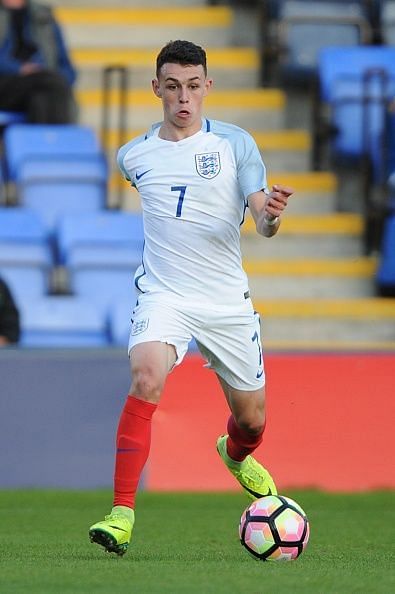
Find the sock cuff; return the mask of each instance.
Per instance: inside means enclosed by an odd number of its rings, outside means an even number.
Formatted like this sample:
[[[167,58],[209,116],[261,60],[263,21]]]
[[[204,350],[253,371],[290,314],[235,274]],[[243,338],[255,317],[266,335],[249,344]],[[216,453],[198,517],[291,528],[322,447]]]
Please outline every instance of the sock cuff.
[[[136,397],[129,393],[125,403],[124,412],[143,418],[148,420],[151,419],[158,405],[154,403],[149,402]]]
[[[230,438],[241,446],[245,447],[249,447],[253,446],[256,447],[262,442],[265,425],[264,426],[261,433],[257,434],[251,434],[246,431],[237,425],[233,415],[231,415],[228,420],[227,429]]]

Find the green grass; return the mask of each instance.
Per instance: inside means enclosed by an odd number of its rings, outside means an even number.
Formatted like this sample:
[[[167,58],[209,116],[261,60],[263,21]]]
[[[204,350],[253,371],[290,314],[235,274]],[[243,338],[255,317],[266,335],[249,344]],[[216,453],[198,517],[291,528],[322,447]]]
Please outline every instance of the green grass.
[[[23,593],[42,594],[53,593],[88,594],[92,593],[183,594],[330,594],[377,594],[395,592],[394,535],[395,517],[394,492],[382,492],[365,494],[337,495],[306,491],[287,493],[302,505],[311,521],[311,538],[308,548],[297,561],[283,563],[262,563],[251,558],[238,542],[237,529],[239,518],[248,500],[241,494],[163,494],[143,493],[139,495],[133,544],[124,558],[107,555],[96,545],[90,544],[87,536],[88,526],[107,513],[111,499],[108,491],[85,492],[43,491],[1,491],[0,496],[0,590],[2,594]]]

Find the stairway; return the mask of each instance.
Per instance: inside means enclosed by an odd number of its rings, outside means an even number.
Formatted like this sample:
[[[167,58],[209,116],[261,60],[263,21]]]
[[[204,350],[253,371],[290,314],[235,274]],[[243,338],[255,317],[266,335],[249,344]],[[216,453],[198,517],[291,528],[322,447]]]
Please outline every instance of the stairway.
[[[94,127],[100,132],[101,104],[101,71],[105,65],[125,65],[129,68],[128,114],[127,119],[128,137],[133,137],[161,118],[161,105],[150,90],[156,53],[169,39],[184,38],[203,45],[207,50],[210,76],[214,78],[214,88],[206,103],[206,115],[211,118],[229,121],[248,129],[256,139],[267,167],[270,184],[278,182],[291,185],[295,190],[278,235],[270,240],[256,236],[250,217],[242,228],[242,250],[256,308],[262,313],[265,347],[275,349],[395,349],[395,300],[375,298],[374,273],[377,264],[375,258],[364,258],[361,238],[363,223],[361,216],[354,212],[336,212],[337,180],[333,172],[309,172],[311,140],[308,128],[300,125],[299,117],[294,118],[284,90],[259,88],[259,56],[257,48],[239,44],[246,38],[257,39],[260,31],[254,30],[242,35],[233,10],[225,6],[208,7],[202,2],[187,0],[170,0],[171,8],[166,2],[150,0],[148,9],[141,1],[117,0],[116,6],[102,0],[85,0],[81,8],[79,0],[64,3],[53,0],[75,63],[80,73],[77,88],[81,122]],[[110,184],[110,204],[119,179],[115,164],[117,137],[113,130],[109,136],[113,172]],[[123,208],[139,209],[138,193],[128,188],[124,193]],[[116,112],[117,97],[115,91],[111,96],[111,104]]]

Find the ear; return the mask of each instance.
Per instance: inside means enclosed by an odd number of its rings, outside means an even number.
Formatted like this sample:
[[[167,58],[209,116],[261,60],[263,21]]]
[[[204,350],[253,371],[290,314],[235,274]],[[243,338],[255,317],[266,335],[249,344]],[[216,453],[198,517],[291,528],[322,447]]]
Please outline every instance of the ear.
[[[205,81],[205,85],[204,96],[207,96],[213,84],[213,79],[209,78],[208,77]]]
[[[157,79],[153,79],[152,82],[152,88],[155,95],[159,98],[163,97],[160,89],[159,81]]]

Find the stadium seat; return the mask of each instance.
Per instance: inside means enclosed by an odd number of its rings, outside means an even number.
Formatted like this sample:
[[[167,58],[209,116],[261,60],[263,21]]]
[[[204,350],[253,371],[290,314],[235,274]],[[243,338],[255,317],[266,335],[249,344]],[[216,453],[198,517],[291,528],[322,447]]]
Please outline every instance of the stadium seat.
[[[50,286],[50,278],[49,271],[45,271],[40,267],[23,264],[16,264],[14,265],[0,262],[0,276],[4,278],[11,290],[14,298],[18,306],[22,306],[24,303],[28,303],[35,298],[44,296],[48,293]]]
[[[318,94],[316,98],[317,104],[313,134],[317,140],[324,124],[333,132],[330,141],[330,153],[335,162],[355,161],[363,156],[368,156],[371,160],[374,182],[384,181],[388,175],[388,171],[383,170],[383,135],[385,115],[389,100],[393,97],[395,90],[395,48],[370,46],[356,48],[344,47],[326,47],[319,52],[318,65]],[[314,160],[316,167],[320,168],[320,147],[316,139]]]
[[[40,295],[46,294],[49,289],[50,272],[53,264],[53,258],[45,228],[37,213],[31,210],[20,207],[0,207],[0,273],[8,282],[18,303]]]
[[[132,312],[136,302],[136,298],[125,299],[120,300],[113,304],[109,311],[109,315],[108,319],[109,325],[109,331],[111,343],[115,346],[127,348],[130,332]]]
[[[333,92],[332,115],[332,123],[337,132],[333,140],[331,148],[333,156],[337,159],[344,158],[357,159],[364,155],[369,156],[371,163],[374,183],[381,183],[388,177],[388,171],[383,169],[384,163],[384,148],[385,120],[388,103],[395,93],[395,78],[390,80],[386,73],[380,69],[369,71],[365,80],[339,79]]]
[[[31,209],[23,207],[6,207],[0,207],[0,241],[3,246],[5,243],[16,244],[24,243],[31,245],[42,245],[47,243],[48,238],[46,230],[41,218],[36,212]]]
[[[384,296],[395,296],[395,212],[392,212],[387,218],[385,222],[382,238],[382,243],[380,261],[376,276],[376,282],[379,293]]]
[[[92,299],[105,310],[119,299],[134,300],[133,274],[136,268],[141,264],[143,245],[143,226],[141,214],[113,211],[104,211],[74,217],[70,216],[66,217],[60,222],[57,233],[59,257],[60,261],[69,273],[70,289],[72,293]]]
[[[21,307],[21,346],[28,347],[56,347],[60,348],[71,347],[101,347],[109,345],[106,327],[106,320],[90,301],[72,296],[48,296],[43,298],[33,299]]]
[[[121,251],[123,255],[126,250],[135,257],[136,250],[139,254],[138,263],[141,264],[141,255],[144,239],[142,214],[138,213],[106,210],[97,212],[88,213],[78,216],[64,216],[59,223],[56,232],[60,261],[65,264],[83,263],[86,254],[87,264],[93,264],[96,258],[96,263],[106,265],[115,261],[112,255],[114,251],[116,257]]]
[[[22,123],[25,122],[25,116],[23,113],[17,112],[0,110],[0,128],[2,128],[12,124]]]
[[[41,215],[48,229],[51,233],[60,217],[66,213],[87,212],[103,208],[106,202],[108,171],[107,161],[93,130],[89,127],[74,125],[37,125],[21,124],[8,127],[4,134],[4,147],[6,180],[15,183],[19,203],[37,210]]]
[[[85,159],[102,154],[101,147],[94,131],[90,127],[71,124],[16,124],[6,130],[4,136],[7,168],[10,179],[14,181],[18,179],[21,167],[29,161],[59,160],[63,159],[67,162],[76,165],[80,159]]]
[[[369,68],[379,68],[389,72],[391,78],[395,71],[394,56],[395,58],[395,48],[380,46],[347,47],[338,45],[334,47],[327,47],[320,50],[318,57],[318,70],[320,93],[320,100],[330,104],[333,99],[333,94],[336,90],[336,83],[339,78],[345,79],[349,77],[356,79],[362,80],[363,75]]]
[[[372,34],[364,3],[357,0],[351,3],[338,0],[315,1],[313,9],[311,1],[307,0],[280,0],[278,8],[278,22],[279,66],[282,79],[286,83],[309,81],[316,74],[318,53],[321,48],[335,45],[356,46],[370,42]]]

